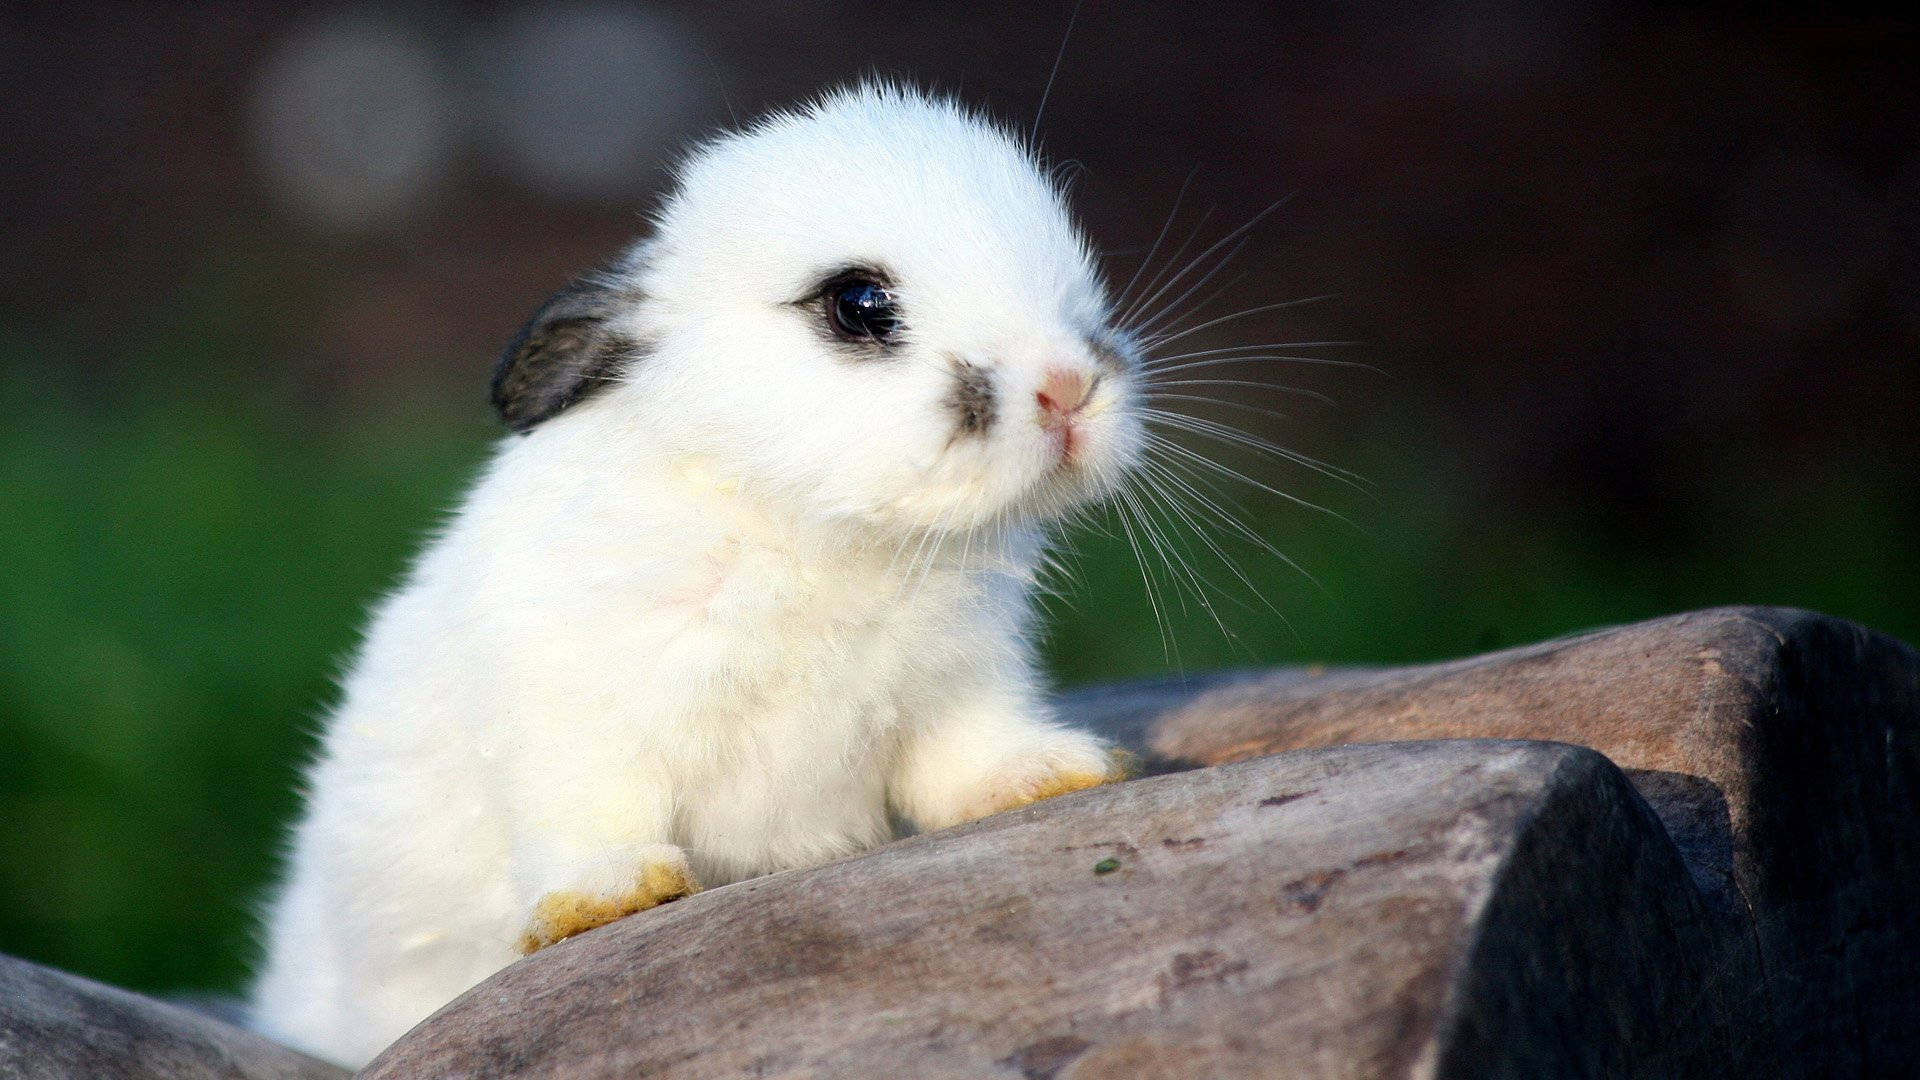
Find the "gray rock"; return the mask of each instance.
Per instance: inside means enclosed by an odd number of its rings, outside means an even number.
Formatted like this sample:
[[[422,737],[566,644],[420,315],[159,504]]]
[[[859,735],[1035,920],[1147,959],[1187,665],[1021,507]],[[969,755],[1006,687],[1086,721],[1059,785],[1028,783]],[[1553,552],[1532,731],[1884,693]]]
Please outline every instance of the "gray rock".
[[[1920,1056],[1920,653],[1897,641],[1830,617],[1786,609],[1732,608],[1692,613],[1438,665],[1384,670],[1282,670],[1095,690],[1067,698],[1068,713],[1125,741],[1161,772],[1304,748],[1364,741],[1489,737],[1557,740],[1596,748],[1624,768],[1672,834],[1730,950],[1747,954],[1738,969],[1758,971],[1739,1006],[1755,1018],[1744,1061],[1777,1077],[1911,1075]]]
[[[1274,670],[1102,688],[1064,697],[1067,714],[1132,746],[1157,776],[1061,798],[832,864],[716,889],[574,938],[504,970],[418,1027],[367,1068],[366,1077],[862,1076],[1079,1078],[1106,1077],[1780,1077],[1909,1075],[1920,1056],[1920,654],[1847,622],[1783,609],[1729,609],[1679,616],[1446,664],[1386,670]],[[338,1071],[192,1012],[0,957],[0,1077],[339,1077]]]
[[[199,1013],[10,957],[0,956],[0,1078],[42,1080],[345,1080],[346,1072]]]
[[[1545,743],[1448,741],[1299,752],[1083,792],[840,862],[716,889],[559,944],[499,974],[418,1027],[365,1070],[364,1077],[663,1077],[760,1076],[985,1077],[1720,1076],[1737,1054],[1745,1016],[1729,998],[1748,973],[1730,968],[1678,852],[1614,765],[1589,750]]]

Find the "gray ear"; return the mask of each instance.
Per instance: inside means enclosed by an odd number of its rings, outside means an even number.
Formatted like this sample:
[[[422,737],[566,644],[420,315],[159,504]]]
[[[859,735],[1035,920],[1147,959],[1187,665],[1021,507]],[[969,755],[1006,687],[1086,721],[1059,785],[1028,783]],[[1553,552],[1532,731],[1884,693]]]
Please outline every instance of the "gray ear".
[[[615,316],[630,309],[636,298],[631,291],[609,285],[604,279],[591,276],[575,281],[544,304],[510,342],[500,359],[491,383],[492,402],[501,420],[515,432],[524,432],[570,406],[599,385],[611,380],[635,351],[638,343],[611,325]]]

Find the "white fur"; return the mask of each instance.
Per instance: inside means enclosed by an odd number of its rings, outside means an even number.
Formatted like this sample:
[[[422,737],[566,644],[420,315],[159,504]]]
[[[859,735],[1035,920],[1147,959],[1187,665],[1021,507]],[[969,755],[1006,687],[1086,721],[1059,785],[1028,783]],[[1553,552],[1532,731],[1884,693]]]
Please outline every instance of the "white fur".
[[[511,961],[535,901],[552,891],[616,892],[648,863],[684,858],[707,887],[844,856],[890,838],[890,812],[925,830],[968,820],[1061,773],[1108,770],[1104,745],[1053,721],[1029,647],[1029,590],[1048,520],[1112,488],[1136,457],[1141,436],[1129,345],[1110,328],[1108,300],[1058,193],[1015,139],[954,105],[895,88],[870,86],[837,94],[703,146],[687,162],[653,232],[613,273],[635,298],[620,317],[645,350],[624,377],[503,445],[403,587],[379,608],[323,737],[284,887],[271,911],[254,1017],[266,1033],[329,1058],[359,1064],[458,993]],[[853,359],[822,335],[818,308],[794,302],[825,274],[852,263],[886,267],[906,316],[906,343],[886,359]],[[1080,420],[1081,451],[1069,466],[1040,422],[1035,393],[1049,367],[1092,373],[1099,347],[1130,361],[1100,381]],[[999,417],[983,437],[959,438],[945,406],[955,357],[991,372]]]

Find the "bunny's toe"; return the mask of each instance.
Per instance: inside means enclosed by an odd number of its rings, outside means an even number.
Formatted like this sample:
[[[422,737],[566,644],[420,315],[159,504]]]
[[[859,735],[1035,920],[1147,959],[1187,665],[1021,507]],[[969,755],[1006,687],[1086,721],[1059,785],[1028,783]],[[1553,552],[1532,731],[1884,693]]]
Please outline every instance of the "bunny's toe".
[[[1002,788],[996,795],[988,812],[999,812],[1019,808],[1043,800],[1131,778],[1138,775],[1138,763],[1134,756],[1125,750],[1115,748],[1108,750],[1103,768],[1062,768],[1024,777],[1018,782]]]
[[[529,954],[567,938],[622,918],[698,892],[702,888],[684,863],[650,862],[640,870],[631,889],[617,895],[601,896],[579,891],[558,891],[545,894],[535,905],[528,929],[517,944],[522,954]]]

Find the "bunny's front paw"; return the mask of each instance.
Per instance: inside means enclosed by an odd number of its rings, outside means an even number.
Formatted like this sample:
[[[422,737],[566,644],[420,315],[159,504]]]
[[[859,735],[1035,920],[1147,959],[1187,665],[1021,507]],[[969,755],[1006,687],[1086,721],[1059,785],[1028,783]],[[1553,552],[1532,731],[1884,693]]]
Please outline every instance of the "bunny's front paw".
[[[1046,799],[1127,779],[1138,775],[1138,764],[1133,755],[1119,748],[1108,748],[1092,754],[1084,752],[1070,755],[1043,755],[1010,763],[998,771],[965,816],[972,818],[1019,808]]]
[[[701,888],[680,848],[660,844],[644,857],[633,861],[630,872],[593,875],[600,880],[580,888],[551,891],[541,896],[534,905],[527,929],[517,944],[522,954],[529,954],[567,938],[622,918],[698,892]]]

